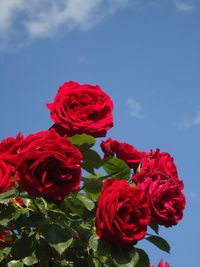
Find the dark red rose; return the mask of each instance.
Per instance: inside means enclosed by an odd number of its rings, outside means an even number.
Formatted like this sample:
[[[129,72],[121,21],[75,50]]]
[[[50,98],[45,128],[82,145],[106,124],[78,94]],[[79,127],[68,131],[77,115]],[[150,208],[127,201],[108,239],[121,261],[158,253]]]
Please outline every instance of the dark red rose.
[[[0,158],[0,193],[2,193],[8,190],[9,188],[14,186],[14,182],[12,176],[13,178],[14,172],[14,167],[10,164],[8,163],[4,160]]]
[[[134,182],[139,183],[137,182],[142,182],[148,177],[149,177],[154,181],[158,180],[158,179],[162,182],[173,181],[179,185],[180,189],[183,189],[184,185],[182,181],[179,179],[177,169],[173,159],[168,152],[160,152],[158,148],[155,152],[150,151],[152,152],[147,153],[147,156],[143,157],[141,160],[141,165],[140,172],[133,176],[133,178]]]
[[[105,180],[101,196],[99,200],[96,215],[96,231],[98,236],[103,239],[111,242],[115,244],[120,244],[133,245],[137,243],[137,241],[143,238],[146,232],[150,219],[150,211],[149,207],[148,196],[138,187],[131,187],[126,180],[116,180],[112,178]]]
[[[161,258],[161,261],[159,263],[157,267],[170,267],[170,265],[166,262],[165,264]],[[156,267],[152,265],[151,265],[150,267]]]
[[[4,160],[5,161],[13,165],[14,166],[16,166],[18,160],[18,156],[17,151],[19,147],[20,141],[24,138],[22,134],[20,133],[19,133],[16,138],[12,137],[9,137],[5,139],[0,142],[0,159],[3,158]]]
[[[48,199],[62,200],[69,193],[78,189],[80,184],[81,172],[80,163],[82,156],[78,149],[68,140],[66,136],[61,137],[53,130],[39,132],[35,134],[31,134],[21,142],[18,152],[20,159],[17,166],[16,179],[20,186],[31,195],[36,196],[41,196]]]
[[[133,177],[133,182],[142,186],[145,192],[149,193],[151,206],[152,218],[153,221],[161,225],[168,227],[175,225],[181,220],[183,216],[183,212],[186,204],[186,200],[182,190],[184,186],[182,181],[179,180],[177,170],[172,157],[166,152],[160,153],[158,149],[155,153],[150,153],[148,157],[143,158],[141,161],[141,167],[140,172],[136,173]]]
[[[65,83],[60,87],[56,96],[53,103],[47,104],[47,106],[51,113],[51,118],[55,123],[54,127],[58,133],[62,135],[67,134],[67,136],[71,136],[77,134],[83,134],[83,133],[91,135],[95,137],[101,137],[105,136],[107,131],[113,126],[113,117],[112,115],[113,103],[109,96],[97,85],[96,86],[87,84],[80,85],[79,83],[72,81]]]
[[[102,151],[104,152],[104,156],[105,158],[111,155],[115,156],[120,159],[126,162],[130,168],[134,168],[136,170],[142,158],[145,157],[146,153],[144,152],[138,151],[136,148],[129,144],[124,142],[119,142],[116,140],[112,140],[114,139],[110,138],[105,141],[102,141],[100,146],[101,146]]]
[[[184,195],[177,184],[172,181],[170,181],[163,183],[161,181],[157,180],[157,181],[149,183],[149,189],[148,191],[150,196],[150,200],[152,211],[152,219],[155,223],[169,227],[177,224],[181,220],[183,216],[183,212],[186,204],[186,200]]]

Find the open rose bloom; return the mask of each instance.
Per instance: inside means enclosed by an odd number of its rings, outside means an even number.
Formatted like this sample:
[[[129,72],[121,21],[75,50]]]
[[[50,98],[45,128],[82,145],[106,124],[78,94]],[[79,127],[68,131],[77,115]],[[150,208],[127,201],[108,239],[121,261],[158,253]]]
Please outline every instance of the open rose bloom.
[[[113,103],[109,96],[97,85],[96,86],[87,84],[81,85],[79,83],[72,81],[65,83],[60,87],[56,96],[53,103],[47,104],[47,106],[51,113],[51,118],[55,123],[54,127],[61,135],[66,134],[70,136],[83,133],[91,135],[95,137],[100,137],[105,136],[107,131],[113,126],[113,117],[112,115]]]
[[[174,160],[170,154],[159,150],[140,151],[134,145],[116,140],[111,137],[100,140],[100,147],[94,148],[96,138],[105,137],[109,129],[113,127],[113,103],[109,95],[97,85],[83,84],[73,81],[69,81],[60,86],[52,103],[47,104],[53,124],[49,129],[44,130],[24,136],[20,133],[15,137],[8,137],[0,141],[0,266],[19,267],[31,266],[36,267],[59,267],[63,266],[84,267],[121,266],[156,267],[150,264],[150,257],[140,246],[141,239],[148,241],[166,252],[170,252],[170,246],[159,234],[159,227],[171,227],[176,225],[182,220],[186,203],[183,182],[180,178]],[[168,263],[161,260],[157,267],[170,267]]]
[[[115,244],[117,243],[121,243],[129,245],[134,245],[145,236],[150,219],[150,215],[149,202],[148,196],[139,188],[135,187],[131,187],[126,181],[123,180],[107,179],[104,184],[101,196],[98,203],[98,207],[96,215],[96,225],[97,235],[101,238],[109,241]]]

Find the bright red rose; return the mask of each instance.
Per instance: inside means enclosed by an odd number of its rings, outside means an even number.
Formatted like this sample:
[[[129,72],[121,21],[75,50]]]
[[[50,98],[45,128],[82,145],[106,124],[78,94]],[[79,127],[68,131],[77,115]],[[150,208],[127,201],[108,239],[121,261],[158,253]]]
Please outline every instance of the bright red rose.
[[[14,186],[14,182],[12,178],[14,174],[14,167],[10,164],[9,164],[4,160],[0,158],[0,193],[2,193],[8,190],[9,188]]]
[[[170,265],[166,262],[165,264],[161,258],[161,261],[159,263],[157,267],[170,267]],[[152,265],[151,265],[150,267],[156,267]]]
[[[18,152],[20,157],[17,167],[16,178],[20,186],[31,195],[36,196],[41,196],[48,199],[62,200],[69,193],[77,190],[80,184],[81,172],[80,163],[82,156],[78,149],[68,140],[66,136],[61,137],[53,130],[40,132],[30,135],[22,141]]]
[[[133,178],[134,182],[139,183],[137,182],[142,182],[148,177],[149,177],[154,181],[158,180],[158,179],[162,182],[173,181],[178,184],[181,190],[185,187],[184,186],[183,182],[179,179],[177,169],[173,159],[168,152],[160,152],[158,148],[155,152],[148,152],[146,156],[142,158],[141,163],[141,168],[140,172],[133,176]]]
[[[0,159],[3,158],[4,160],[5,161],[13,165],[14,166],[16,166],[18,160],[18,156],[17,151],[19,147],[20,141],[24,138],[22,134],[20,133],[19,133],[16,138],[12,137],[9,137],[5,139],[0,142]]]
[[[113,126],[113,117],[112,115],[113,103],[109,96],[98,86],[91,85],[87,84],[81,85],[79,83],[72,81],[65,83],[60,87],[56,96],[53,103],[47,104],[47,106],[51,113],[51,118],[55,123],[54,127],[58,132],[61,135],[67,134],[67,136],[71,136],[77,134],[83,134],[83,133],[91,135],[95,137],[101,137],[105,136],[107,131]]]
[[[101,196],[99,200],[96,215],[96,231],[98,236],[103,239],[111,242],[115,244],[117,243],[120,244],[133,245],[137,243],[137,241],[143,238],[146,232],[150,219],[150,211],[149,207],[148,196],[138,187],[131,187],[126,180],[116,180],[112,178],[105,180]]]
[[[142,186],[145,192],[149,193],[150,199],[151,208],[152,216],[152,220],[156,223],[169,227],[177,224],[181,220],[183,216],[183,212],[186,204],[186,200],[182,190],[184,186],[182,181],[179,180],[177,170],[172,158],[167,152],[160,153],[158,149],[155,153],[150,153],[148,157],[143,158],[141,161],[141,170],[133,176],[133,182]]]
[[[144,152],[138,151],[136,148],[129,144],[124,142],[119,142],[116,140],[112,140],[114,139],[110,138],[105,141],[102,141],[100,146],[101,146],[102,151],[104,152],[104,156],[105,158],[111,155],[115,156],[120,159],[126,162],[130,168],[134,168],[136,170],[142,158],[145,157],[146,153]]]
[[[149,189],[148,191],[150,196],[150,200],[152,211],[152,220],[157,223],[164,226],[169,227],[177,224],[181,220],[183,216],[183,212],[186,204],[186,200],[184,195],[177,184],[172,181],[170,181],[163,183],[158,180],[157,181],[149,183]]]

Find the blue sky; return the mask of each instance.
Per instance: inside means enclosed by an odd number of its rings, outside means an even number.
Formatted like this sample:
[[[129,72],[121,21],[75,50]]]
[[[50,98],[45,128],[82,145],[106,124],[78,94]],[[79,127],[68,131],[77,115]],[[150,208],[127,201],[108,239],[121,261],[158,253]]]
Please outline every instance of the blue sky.
[[[200,27],[200,0],[62,0],[58,1],[48,0],[0,0],[0,118],[1,122],[0,139],[10,136],[14,136],[20,131],[26,135],[49,127],[51,123],[45,104],[51,101],[62,83],[69,80],[73,80],[83,83],[99,84],[112,98],[115,104],[114,116],[115,120],[115,126],[107,135],[122,141],[126,141],[143,150],[159,147],[163,151],[168,151],[173,155],[179,171],[179,175],[185,182],[185,192],[187,199],[187,205],[183,220],[178,226],[168,229],[162,229],[161,233],[170,243],[172,248],[171,256],[161,252],[144,241],[137,245],[146,248],[153,263],[156,264],[162,257],[170,262],[171,267],[195,267],[199,265],[200,212],[199,208],[200,202],[200,159],[199,155],[200,145]]]

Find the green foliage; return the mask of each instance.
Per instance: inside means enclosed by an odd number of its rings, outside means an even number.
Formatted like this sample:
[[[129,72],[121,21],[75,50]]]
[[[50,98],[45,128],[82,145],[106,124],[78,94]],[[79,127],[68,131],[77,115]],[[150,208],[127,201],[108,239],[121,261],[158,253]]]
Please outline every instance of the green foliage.
[[[151,235],[145,238],[145,239],[152,243],[157,247],[162,250],[168,253],[170,253],[170,246],[166,240],[159,236]]]
[[[159,234],[159,225],[152,221],[151,221],[149,225],[150,228],[157,234]]]
[[[127,164],[123,161],[117,158],[112,157],[108,157],[110,158],[105,159],[103,163],[103,167],[106,172],[109,176],[114,178],[120,180],[124,179],[125,180],[129,179],[130,175],[130,169]]]
[[[95,175],[95,170],[93,169],[97,169],[101,167],[102,163],[101,157],[100,157],[96,151],[90,149],[82,152],[83,157],[83,161],[81,165],[83,169],[90,173],[93,173],[91,174]]]
[[[72,144],[73,144],[77,147],[82,151],[84,151],[90,148],[94,145],[96,141],[94,137],[89,135],[83,134],[81,135],[75,135],[71,137],[68,138]]]
[[[130,169],[126,163],[118,158],[112,157],[102,160],[101,157],[95,150],[91,149],[95,143],[95,137],[84,134],[71,137],[69,139],[81,152],[83,156],[81,165],[84,170],[80,189],[76,192],[71,193],[61,201],[54,201],[33,197],[24,192],[17,186],[0,195],[0,232],[9,231],[9,237],[0,243],[0,267],[24,267],[28,266],[43,267],[77,267],[81,266],[86,267],[150,267],[149,259],[144,250],[134,247],[118,245],[107,242],[101,239],[96,235],[95,224],[95,216],[99,198],[101,195],[104,179],[111,177],[118,179],[130,180]],[[162,238],[158,236],[150,235],[145,238],[162,250],[169,252],[170,250],[169,244]],[[155,223],[151,222],[149,226],[158,234],[158,227]],[[20,197],[24,204],[21,207],[14,198]],[[97,168],[104,173],[96,172]],[[136,186],[133,182],[130,186]]]

